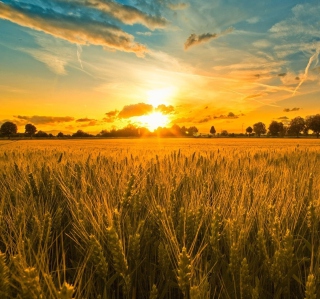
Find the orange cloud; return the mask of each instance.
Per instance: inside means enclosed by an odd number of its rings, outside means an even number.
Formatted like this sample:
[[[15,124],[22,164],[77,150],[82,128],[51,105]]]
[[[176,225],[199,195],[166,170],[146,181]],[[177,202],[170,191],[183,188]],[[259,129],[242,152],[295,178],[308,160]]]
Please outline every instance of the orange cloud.
[[[136,116],[140,116],[145,115],[152,112],[153,110],[154,109],[152,105],[143,103],[137,103],[139,104],[135,104],[124,106],[122,110],[119,112],[118,117],[121,118],[128,118]]]
[[[38,115],[32,116],[23,116],[19,115],[14,117],[20,120],[24,120],[25,121],[30,122],[37,125],[38,124],[48,124],[61,123],[74,121],[74,118],[69,116],[64,117],[46,116],[36,116]]]
[[[158,112],[161,112],[163,114],[169,114],[173,112],[174,112],[174,107],[171,105],[167,106],[163,104],[159,105],[155,110]]]

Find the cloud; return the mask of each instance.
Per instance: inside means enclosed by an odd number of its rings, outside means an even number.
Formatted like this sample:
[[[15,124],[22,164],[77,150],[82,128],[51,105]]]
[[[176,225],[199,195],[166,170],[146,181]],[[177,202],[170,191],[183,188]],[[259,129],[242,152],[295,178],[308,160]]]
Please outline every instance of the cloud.
[[[115,26],[105,22],[99,22],[87,17],[83,17],[72,15],[64,15],[49,9],[44,10],[36,6],[31,6],[26,9],[12,5],[8,5],[0,2],[0,19],[5,19],[22,26],[30,28],[38,31],[42,31],[46,33],[68,41],[72,43],[81,45],[90,44],[103,46],[103,47],[126,52],[132,52],[139,56],[143,56],[147,50],[146,46],[134,42],[134,37]]]
[[[169,9],[170,8],[172,10],[182,10],[187,9],[190,5],[187,3],[180,2],[182,3],[178,3],[176,4],[170,3],[167,5]]]
[[[185,50],[186,50],[192,46],[207,42],[212,39],[214,39],[226,34],[231,33],[233,30],[233,28],[231,27],[226,30],[220,33],[221,34],[213,33],[208,33],[199,35],[193,34],[191,34],[186,41],[184,45]]]
[[[139,103],[137,104],[127,105],[123,107],[123,109],[119,112],[118,117],[121,118],[130,118],[136,116],[140,116],[148,114],[152,112],[154,108],[153,107],[152,105],[143,103]]]
[[[94,119],[84,118],[79,118],[81,119],[77,119],[76,122],[81,122],[79,123],[86,122],[98,121]]]
[[[83,128],[84,127],[95,126],[100,123],[98,122],[100,121],[93,119],[91,120],[90,120],[86,122],[81,122],[81,124],[82,125],[78,126]]]
[[[174,108],[172,105],[167,106],[163,104],[159,105],[155,110],[158,112],[161,112],[163,114],[169,114],[173,112],[174,112],[175,109]]]
[[[257,17],[253,17],[246,20],[249,24],[255,24],[259,22],[259,18]]]
[[[230,112],[229,111],[228,115],[226,115],[214,116],[213,119],[235,119],[239,118],[240,115],[235,115],[234,113]]]
[[[110,111],[104,114],[108,115],[106,116],[109,117],[114,117],[118,115],[119,111],[117,110],[113,110],[115,111]]]
[[[286,108],[282,111],[286,112],[289,112],[298,111],[302,108],[293,107],[295,108],[289,109],[291,108]]]
[[[246,96],[244,99],[244,100],[251,99],[252,99],[263,96],[263,94],[261,93],[257,93],[259,94],[254,94]]]
[[[258,48],[267,48],[271,46],[271,44],[268,40],[262,39],[260,40],[258,40],[252,43],[253,45],[254,46]]]
[[[208,122],[213,119],[212,118],[211,116],[207,116],[207,117],[201,119],[196,122],[196,123],[200,123],[199,124]]]
[[[68,2],[74,3],[95,8],[109,15],[125,24],[132,25],[138,23],[143,25],[147,27],[152,30],[158,28],[163,28],[169,23],[166,19],[160,16],[153,16],[145,13],[134,7],[128,5],[124,5],[116,2],[104,0],[86,0],[85,2],[81,1],[68,0]]]
[[[286,116],[283,116],[276,119],[280,120],[288,120],[290,119]]]
[[[279,73],[278,76],[280,77],[284,77],[288,74],[286,73]]]
[[[51,124],[69,122],[74,121],[74,117],[67,116],[63,117],[47,116],[36,116],[38,115],[32,116],[24,116],[18,115],[13,117],[15,117],[15,118],[26,121],[32,123],[36,125],[41,124]]]
[[[135,32],[139,35],[146,36],[151,36],[152,34],[152,32],[148,31],[146,32]]]
[[[24,52],[29,54],[35,58],[37,60],[47,65],[47,67],[55,73],[59,75],[66,75],[67,73],[66,69],[65,68],[68,63],[68,59],[66,57],[60,56],[55,55],[46,51],[31,49],[20,49]]]

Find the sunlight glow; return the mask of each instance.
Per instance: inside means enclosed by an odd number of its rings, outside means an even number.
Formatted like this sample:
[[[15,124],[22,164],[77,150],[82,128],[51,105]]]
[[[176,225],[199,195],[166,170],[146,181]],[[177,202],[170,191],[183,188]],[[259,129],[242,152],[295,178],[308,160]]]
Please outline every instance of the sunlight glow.
[[[148,103],[152,105],[156,108],[157,107],[161,104],[165,104],[166,105],[170,104],[170,99],[173,95],[174,91],[174,88],[172,87],[168,87],[164,88],[151,90],[147,92],[148,96]]]
[[[168,116],[161,114],[163,113],[157,112],[153,112],[153,113],[139,117],[139,120],[143,126],[147,127],[150,131],[153,131],[159,127],[165,127],[169,122]]]

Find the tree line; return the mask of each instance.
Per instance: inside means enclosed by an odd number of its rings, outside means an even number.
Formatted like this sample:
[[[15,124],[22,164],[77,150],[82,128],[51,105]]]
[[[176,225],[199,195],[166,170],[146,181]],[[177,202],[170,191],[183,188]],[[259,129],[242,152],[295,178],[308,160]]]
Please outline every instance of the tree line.
[[[320,130],[320,113],[312,116],[307,116],[305,119],[299,116],[292,119],[288,125],[285,125],[281,122],[276,121],[272,121],[269,125],[268,130],[263,122],[258,122],[253,125],[253,127],[250,126],[246,128],[246,134],[250,137],[253,133],[259,137],[267,133],[271,136],[276,136],[280,137],[289,136],[294,136],[299,137],[301,134],[308,135],[310,130],[315,134],[317,138],[319,138]],[[230,135],[226,130],[222,130],[220,134],[222,136],[226,136]],[[214,135],[217,133],[213,125],[210,130],[210,134]]]
[[[182,137],[193,136],[199,131],[194,125],[188,128],[184,126],[181,127],[176,124],[169,128],[164,127],[160,127],[153,132],[144,127],[137,127],[132,124],[130,124],[123,128],[119,129],[103,130],[96,135],[90,134],[82,130],[78,130],[78,131],[72,134],[64,134],[63,132],[59,132],[56,136],[37,129],[33,124],[29,124],[25,125],[25,133],[17,133],[17,125],[12,122],[5,122],[0,128],[0,136],[4,136],[9,138],[14,136],[19,137],[23,137],[48,138],[52,137],[65,138],[74,138],[97,137],[162,137]]]
[[[130,124],[123,128],[119,129],[103,130],[96,135],[93,135],[80,130],[70,135],[59,132],[56,137],[65,138],[94,137],[165,137],[180,137],[197,136],[198,130],[194,125],[188,128],[184,126],[181,127],[176,124],[169,128],[164,127],[160,127],[153,132],[150,132],[146,127],[137,127],[132,124]],[[267,129],[266,125],[262,122],[258,122],[246,128],[246,133],[249,137],[254,134],[259,137],[265,134],[276,137],[293,136],[299,137],[301,134],[308,135],[310,130],[319,138],[320,130],[320,113],[312,116],[307,116],[305,119],[299,116],[292,119],[288,125],[284,125],[282,122],[272,121]],[[17,125],[12,122],[4,122],[0,128],[0,136],[4,136],[9,138],[15,136],[21,137],[26,136],[31,138],[34,137],[46,138],[55,137],[55,136],[40,130],[38,131],[35,125],[31,124],[25,124],[25,133],[17,133]],[[233,133],[229,134],[226,130],[222,130],[219,136],[237,136]],[[210,132],[211,136],[217,134],[215,127],[211,125]]]

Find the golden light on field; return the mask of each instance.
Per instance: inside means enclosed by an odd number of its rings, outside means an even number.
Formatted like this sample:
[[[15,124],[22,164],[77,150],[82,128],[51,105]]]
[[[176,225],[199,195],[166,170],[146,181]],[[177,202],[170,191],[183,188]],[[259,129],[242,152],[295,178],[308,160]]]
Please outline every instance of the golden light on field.
[[[153,113],[139,117],[139,120],[143,126],[147,127],[150,131],[153,131],[159,127],[165,127],[169,122],[168,116],[164,115],[160,112],[153,112]]]
[[[174,88],[172,87],[165,87],[167,88],[155,89],[151,90],[147,92],[148,96],[148,103],[154,106],[154,107],[158,107],[159,105],[164,104],[166,105],[171,104],[171,99],[174,93]]]

